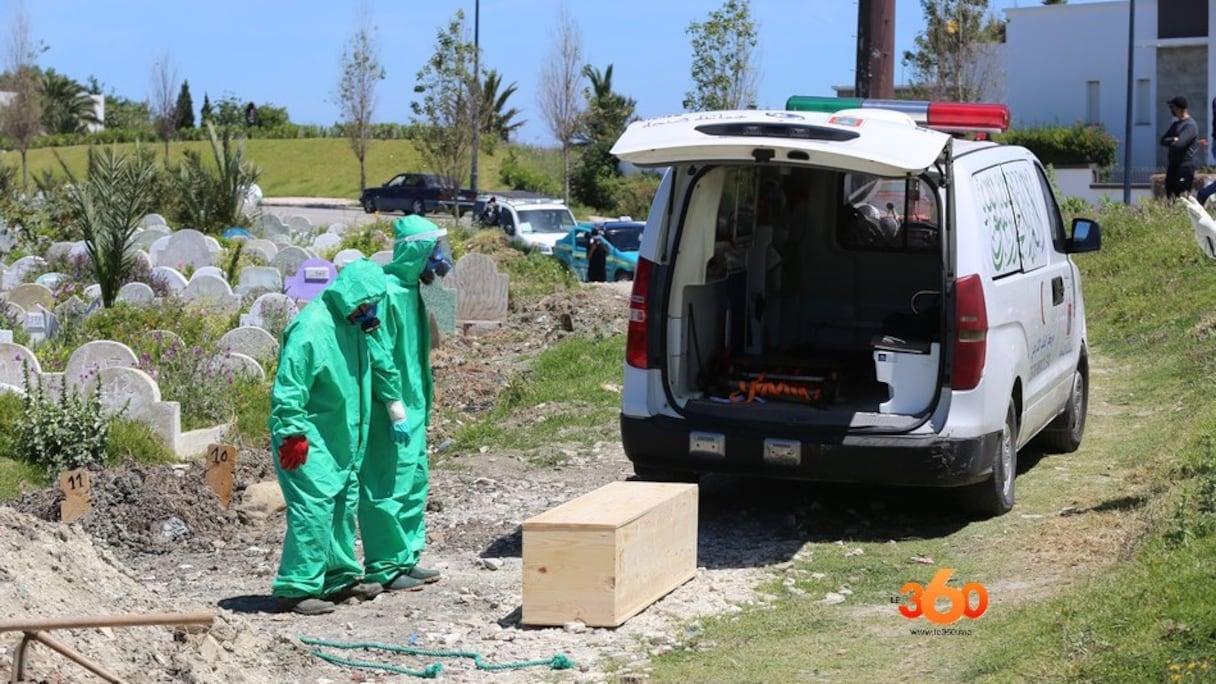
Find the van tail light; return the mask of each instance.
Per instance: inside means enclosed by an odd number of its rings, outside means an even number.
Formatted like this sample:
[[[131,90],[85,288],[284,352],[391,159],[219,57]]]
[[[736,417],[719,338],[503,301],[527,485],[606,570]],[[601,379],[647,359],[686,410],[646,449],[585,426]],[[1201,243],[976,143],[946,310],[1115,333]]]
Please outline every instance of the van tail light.
[[[955,294],[956,314],[953,361],[951,385],[954,390],[967,390],[974,389],[980,381],[986,359],[986,353],[988,325],[982,280],[978,273],[956,280]]]
[[[647,297],[653,264],[645,259],[639,257],[635,271],[630,299],[626,347],[626,361],[629,366],[640,369],[649,368],[648,339],[648,304]]]

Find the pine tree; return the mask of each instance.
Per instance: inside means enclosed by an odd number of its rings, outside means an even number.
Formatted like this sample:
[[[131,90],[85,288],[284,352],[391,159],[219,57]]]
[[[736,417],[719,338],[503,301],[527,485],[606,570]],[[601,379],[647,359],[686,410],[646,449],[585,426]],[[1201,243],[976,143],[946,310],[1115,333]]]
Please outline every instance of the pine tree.
[[[195,119],[192,99],[187,81],[183,81],[178,97],[175,110],[177,116],[176,125],[176,129],[190,129],[195,127]]]
[[[209,96],[205,92],[204,99],[200,112],[200,125],[205,126],[208,122],[212,121],[214,116],[213,107],[209,99]]]

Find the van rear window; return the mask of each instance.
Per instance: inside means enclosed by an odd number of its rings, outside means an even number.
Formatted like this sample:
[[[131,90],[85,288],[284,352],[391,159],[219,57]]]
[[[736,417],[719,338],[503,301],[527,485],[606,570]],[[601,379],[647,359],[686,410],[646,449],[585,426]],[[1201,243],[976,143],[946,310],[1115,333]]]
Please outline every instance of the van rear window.
[[[875,251],[912,252],[936,251],[939,247],[940,215],[935,190],[926,180],[918,177],[888,178],[856,173],[847,173],[842,175],[841,206],[837,216],[836,236],[838,243],[842,248]]]

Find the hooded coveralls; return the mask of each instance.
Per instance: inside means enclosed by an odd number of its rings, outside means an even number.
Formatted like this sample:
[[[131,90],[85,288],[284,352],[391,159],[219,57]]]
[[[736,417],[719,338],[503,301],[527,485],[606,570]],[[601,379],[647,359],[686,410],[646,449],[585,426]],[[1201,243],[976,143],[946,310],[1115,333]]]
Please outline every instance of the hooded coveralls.
[[[382,334],[379,341],[387,345],[391,360],[383,362],[389,373],[377,373],[376,382],[399,382],[399,392],[383,389],[384,396],[399,394],[404,405],[411,435],[408,444],[397,444],[392,440],[388,414],[382,407],[372,412],[367,454],[362,467],[359,518],[365,556],[366,581],[387,584],[416,566],[425,544],[425,512],[428,483],[426,433],[433,396],[430,354],[429,320],[421,297],[419,278],[443,230],[426,219],[413,215],[398,219],[394,225],[395,240],[394,259],[383,268],[387,276],[387,295],[381,308]]]
[[[278,367],[272,392],[269,423],[273,456],[287,436],[304,435],[309,444],[306,463],[294,470],[284,470],[275,457],[277,475],[286,503],[286,530],[279,571],[271,589],[275,597],[288,598],[325,597],[357,583],[363,572],[354,550],[359,468],[367,445],[368,418],[373,412],[369,345],[379,333],[366,333],[347,319],[361,304],[384,300],[386,279],[381,268],[366,259],[349,263],[331,285],[301,311],[284,330]],[[381,368],[384,377],[392,377],[392,368]]]

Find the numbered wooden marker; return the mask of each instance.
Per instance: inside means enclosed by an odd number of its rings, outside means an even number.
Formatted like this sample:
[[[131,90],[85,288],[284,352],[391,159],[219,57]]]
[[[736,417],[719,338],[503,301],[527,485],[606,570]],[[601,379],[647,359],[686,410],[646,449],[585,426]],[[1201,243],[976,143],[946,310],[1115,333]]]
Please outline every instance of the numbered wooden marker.
[[[88,512],[91,502],[89,473],[82,468],[62,473],[59,478],[59,486],[65,497],[61,505],[61,521],[67,523],[73,522]]]
[[[207,451],[207,466],[205,478],[207,483],[217,495],[223,508],[228,508],[231,499],[235,478],[235,463],[237,455],[236,446],[224,444],[210,444]]]

